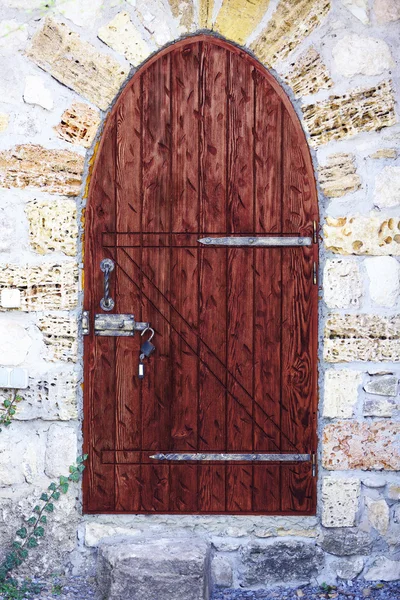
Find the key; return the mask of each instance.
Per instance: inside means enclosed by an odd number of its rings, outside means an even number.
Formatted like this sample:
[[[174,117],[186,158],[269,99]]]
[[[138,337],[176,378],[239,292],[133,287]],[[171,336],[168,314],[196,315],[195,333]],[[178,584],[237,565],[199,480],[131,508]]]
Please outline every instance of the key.
[[[145,357],[145,355],[144,354],[140,354],[139,360],[138,373],[138,377],[139,379],[143,379],[145,370],[143,361]]]

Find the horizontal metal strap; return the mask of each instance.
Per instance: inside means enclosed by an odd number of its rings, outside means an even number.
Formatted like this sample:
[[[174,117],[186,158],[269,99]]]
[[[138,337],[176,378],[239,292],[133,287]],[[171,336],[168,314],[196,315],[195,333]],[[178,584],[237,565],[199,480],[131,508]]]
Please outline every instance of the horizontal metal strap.
[[[149,457],[152,459],[170,461],[255,461],[278,462],[306,462],[311,460],[311,454],[250,454],[228,453],[158,453]]]
[[[271,247],[310,246],[312,245],[312,237],[287,237],[281,236],[279,237],[221,237],[215,238],[208,237],[199,239],[198,242],[205,245],[234,246],[264,246]]]

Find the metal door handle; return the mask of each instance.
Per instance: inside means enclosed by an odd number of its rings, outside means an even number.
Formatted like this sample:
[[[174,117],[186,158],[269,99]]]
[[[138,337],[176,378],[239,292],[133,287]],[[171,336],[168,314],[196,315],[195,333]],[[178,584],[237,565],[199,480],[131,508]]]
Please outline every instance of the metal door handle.
[[[100,301],[100,307],[105,311],[110,311],[114,308],[115,302],[111,297],[109,291],[109,284],[110,274],[114,269],[114,262],[110,259],[107,258],[102,260],[100,264],[100,268],[104,275],[104,297]]]

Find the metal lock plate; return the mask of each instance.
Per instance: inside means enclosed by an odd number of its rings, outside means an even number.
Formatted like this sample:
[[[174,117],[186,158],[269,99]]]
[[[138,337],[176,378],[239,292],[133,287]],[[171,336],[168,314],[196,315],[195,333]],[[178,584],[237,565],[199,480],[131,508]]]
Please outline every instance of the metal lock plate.
[[[142,331],[149,327],[149,323],[141,322],[136,322],[133,314],[96,314],[94,321],[94,331],[96,336],[108,336],[115,337],[119,336],[126,337],[133,337],[136,331]]]

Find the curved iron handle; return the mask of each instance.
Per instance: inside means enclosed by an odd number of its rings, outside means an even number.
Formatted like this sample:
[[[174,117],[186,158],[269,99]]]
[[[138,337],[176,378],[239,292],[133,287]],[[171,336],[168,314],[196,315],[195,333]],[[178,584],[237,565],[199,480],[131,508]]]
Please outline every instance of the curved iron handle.
[[[100,266],[101,271],[104,273],[104,297],[100,301],[100,307],[105,311],[110,311],[114,308],[115,304],[114,300],[110,297],[109,288],[109,282],[110,274],[114,269],[114,263],[111,259],[107,258],[101,261]]]

